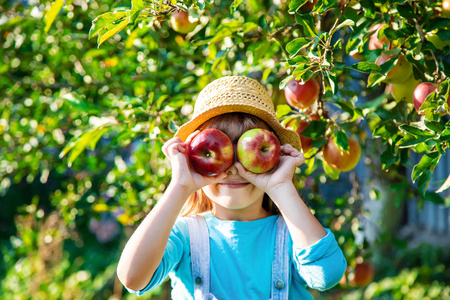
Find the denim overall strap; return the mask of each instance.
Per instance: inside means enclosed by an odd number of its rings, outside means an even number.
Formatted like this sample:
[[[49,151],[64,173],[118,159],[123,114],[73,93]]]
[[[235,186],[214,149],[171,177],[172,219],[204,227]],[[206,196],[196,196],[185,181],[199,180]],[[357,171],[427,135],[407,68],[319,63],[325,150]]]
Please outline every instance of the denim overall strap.
[[[277,220],[277,226],[275,248],[274,254],[274,258],[272,264],[272,289],[271,287],[272,295],[271,300],[287,300],[288,296],[289,286],[288,288],[289,280],[289,259],[287,246],[288,240],[288,236],[289,232],[285,222],[282,216],[279,216]]]
[[[191,264],[194,286],[194,296],[195,300],[206,300],[210,299],[210,259],[209,238],[209,234],[207,226],[203,216],[193,216],[191,217],[187,217],[187,221],[189,230],[191,258]]]

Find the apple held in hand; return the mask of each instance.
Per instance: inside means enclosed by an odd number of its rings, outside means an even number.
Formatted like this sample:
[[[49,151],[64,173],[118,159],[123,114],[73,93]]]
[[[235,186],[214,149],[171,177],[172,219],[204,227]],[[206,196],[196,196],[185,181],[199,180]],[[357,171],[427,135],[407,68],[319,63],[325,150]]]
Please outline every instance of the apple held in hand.
[[[357,164],[360,158],[361,154],[361,149],[359,143],[355,139],[348,137],[349,150],[347,151],[342,150],[337,144],[334,138],[329,138],[323,150],[323,157],[325,161],[331,168],[346,172],[354,168]]]
[[[239,139],[237,145],[237,156],[240,163],[248,170],[254,173],[265,173],[275,167],[279,160],[280,154],[280,143],[275,134],[268,130],[260,128],[256,128],[246,131]]]
[[[204,176],[215,176],[227,170],[234,162],[234,150],[233,145],[229,137],[220,130],[211,128],[200,132],[195,136],[186,148],[186,154],[188,158],[189,164],[194,171]]]
[[[299,81],[293,79],[289,81],[285,88],[285,98],[289,105],[295,108],[300,109],[304,109],[310,107],[318,99],[320,92],[320,87],[319,82],[313,78],[305,82]]]

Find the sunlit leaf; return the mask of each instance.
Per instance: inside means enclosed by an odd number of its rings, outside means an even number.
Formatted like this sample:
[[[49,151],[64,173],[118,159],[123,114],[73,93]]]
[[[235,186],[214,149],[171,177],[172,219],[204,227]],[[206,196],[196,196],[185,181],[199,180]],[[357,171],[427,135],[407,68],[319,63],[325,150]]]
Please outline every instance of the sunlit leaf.
[[[64,1],[62,0],[57,0],[53,2],[48,12],[46,13],[44,18],[45,28],[44,27],[45,32],[48,32],[56,17],[58,15],[62,8],[64,4]]]

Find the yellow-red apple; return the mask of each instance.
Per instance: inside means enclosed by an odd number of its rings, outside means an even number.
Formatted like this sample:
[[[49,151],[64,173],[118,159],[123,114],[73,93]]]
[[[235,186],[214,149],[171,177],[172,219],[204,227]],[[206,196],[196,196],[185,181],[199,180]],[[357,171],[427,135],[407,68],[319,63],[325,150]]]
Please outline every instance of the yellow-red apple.
[[[383,49],[384,44],[386,44],[390,41],[385,37],[384,37],[380,40],[378,37],[379,30],[386,24],[382,23],[381,24],[377,24],[373,26],[370,30],[371,31],[376,31],[370,36],[369,40],[369,44],[368,46],[369,50],[382,49]]]
[[[394,67],[387,73],[385,78],[382,82],[389,83],[402,83],[406,81],[412,74],[412,64],[407,60],[403,54],[399,54],[398,59]],[[376,62],[378,65],[382,65],[394,56],[384,55],[384,54],[377,58]]]
[[[402,83],[390,84],[390,92],[393,97],[396,101],[400,101],[404,100],[410,103],[413,103],[413,96],[414,90],[416,87],[420,82],[421,81],[415,79],[413,75],[411,74],[410,78],[409,78],[404,82]]]
[[[361,154],[361,149],[359,144],[354,138],[348,137],[349,150],[347,151],[342,150],[337,144],[335,138],[329,138],[323,150],[323,157],[325,161],[330,167],[344,172],[349,171],[354,168],[357,164],[360,158]]]
[[[189,18],[189,13],[185,11],[181,10],[176,10],[172,12],[170,19],[170,23],[173,30],[179,33],[186,34],[194,30],[198,23],[199,22],[192,22]]]
[[[267,129],[255,128],[247,131],[240,137],[237,143],[237,157],[242,166],[251,172],[256,173],[264,173],[269,171],[278,164],[280,153],[280,143],[276,135]]]
[[[284,90],[287,103],[291,106],[298,109],[304,109],[309,107],[316,102],[319,96],[320,92],[320,87],[319,82],[313,78],[305,82],[294,79],[290,80],[286,86]]]

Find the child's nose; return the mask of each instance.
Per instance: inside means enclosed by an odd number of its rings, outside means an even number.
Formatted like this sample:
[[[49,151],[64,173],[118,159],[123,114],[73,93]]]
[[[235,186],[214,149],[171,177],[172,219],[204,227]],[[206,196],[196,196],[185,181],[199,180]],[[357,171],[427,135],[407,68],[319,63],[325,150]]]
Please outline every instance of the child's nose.
[[[228,174],[226,175],[237,175],[238,173],[237,167],[236,169],[234,162],[225,172]]]

